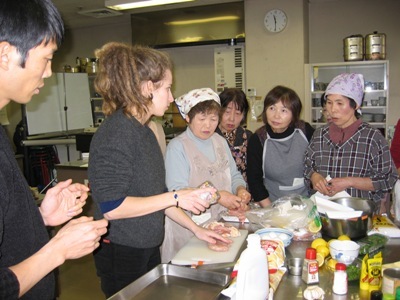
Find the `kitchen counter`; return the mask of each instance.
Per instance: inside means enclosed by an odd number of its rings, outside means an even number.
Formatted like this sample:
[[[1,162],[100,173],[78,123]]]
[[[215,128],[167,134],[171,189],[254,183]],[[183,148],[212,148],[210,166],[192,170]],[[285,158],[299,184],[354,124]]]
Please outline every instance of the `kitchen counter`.
[[[369,300],[370,295],[359,290],[359,282],[355,281],[349,282],[347,295],[337,295],[332,293],[333,273],[327,269],[325,265],[319,270],[319,277],[320,281],[318,285],[325,291],[325,299],[362,299]],[[274,296],[274,299],[287,299],[302,298],[303,291],[307,288],[307,285],[302,281],[301,276],[294,276],[287,273],[284,276]],[[385,264],[400,261],[400,254],[399,249],[400,243],[400,239],[390,239],[383,250],[383,263]],[[306,248],[310,246],[310,242],[293,242],[286,249],[286,258],[295,257],[300,257],[304,258]]]
[[[354,299],[369,300],[370,295],[359,290],[359,281],[348,282],[348,293],[345,295],[337,295],[332,293],[333,273],[327,269],[325,265],[320,268],[319,275],[319,285],[325,292],[325,299],[329,300],[332,299],[336,300],[343,299]],[[302,281],[301,276],[294,276],[286,272],[283,277],[274,295],[274,299],[278,300],[291,299],[303,299],[303,291],[307,288],[307,284]],[[400,261],[400,239],[390,239],[383,250],[383,263],[386,264]],[[299,257],[304,258],[306,248],[310,247],[311,241],[299,242],[301,241],[294,241],[285,249],[286,253],[286,259],[293,257]],[[226,274],[230,274],[233,268],[231,263],[225,266],[221,266],[213,269],[213,265],[206,265],[199,267],[199,269],[222,273]],[[241,225],[237,223],[230,223],[235,225],[240,229],[246,229],[253,233],[252,227],[247,224]],[[116,299],[129,299],[122,297],[124,291],[126,297],[126,290],[123,290],[116,295]],[[222,300],[229,300],[230,298],[221,294],[215,299]],[[245,249],[246,242],[242,248]],[[202,298],[206,300],[208,298]]]
[[[70,178],[75,182],[86,184],[88,183],[87,169],[88,167],[88,160],[75,160],[77,161],[73,161],[55,165],[55,168],[57,172],[57,180],[60,181],[66,180]]]
[[[345,295],[337,295],[332,293],[333,273],[327,269],[325,265],[319,269],[319,285],[325,292],[325,299],[328,300],[332,299],[336,300],[343,299],[356,299],[369,300],[370,295],[359,290],[359,281],[353,281],[348,283],[348,293]],[[290,275],[287,270],[274,294],[274,299],[278,300],[289,299],[303,299],[303,293],[308,285],[302,281],[301,276]],[[386,264],[400,261],[400,239],[391,238],[383,250],[383,264]],[[311,241],[299,242],[301,241],[292,241],[292,243],[285,249],[286,259],[294,257],[304,258],[306,249],[311,246]],[[223,300],[230,299],[222,295],[218,299]],[[245,227],[249,227],[246,224]]]

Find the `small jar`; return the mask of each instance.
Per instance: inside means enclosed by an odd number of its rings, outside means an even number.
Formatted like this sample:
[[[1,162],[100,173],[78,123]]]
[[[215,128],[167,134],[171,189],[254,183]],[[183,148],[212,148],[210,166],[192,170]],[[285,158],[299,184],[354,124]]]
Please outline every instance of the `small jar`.
[[[347,294],[348,288],[348,282],[347,278],[346,265],[342,263],[337,263],[335,268],[333,285],[332,289],[333,293],[340,295],[342,295]]]
[[[377,290],[375,290],[371,292],[371,295],[370,300],[381,300],[383,299],[383,295],[381,291]]]

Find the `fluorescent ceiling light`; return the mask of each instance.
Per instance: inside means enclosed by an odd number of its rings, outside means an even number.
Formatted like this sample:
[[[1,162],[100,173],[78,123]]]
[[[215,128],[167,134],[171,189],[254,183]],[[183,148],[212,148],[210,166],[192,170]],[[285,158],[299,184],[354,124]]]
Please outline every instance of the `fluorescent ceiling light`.
[[[105,2],[105,6],[112,9],[117,10],[124,10],[138,8],[153,6],[157,6],[169,4],[173,4],[177,3],[195,1],[193,0],[106,0]]]
[[[198,19],[179,21],[174,21],[164,23],[167,25],[184,25],[197,24],[222,21],[228,21],[237,20],[240,18],[237,16],[222,16],[220,17],[215,17]]]

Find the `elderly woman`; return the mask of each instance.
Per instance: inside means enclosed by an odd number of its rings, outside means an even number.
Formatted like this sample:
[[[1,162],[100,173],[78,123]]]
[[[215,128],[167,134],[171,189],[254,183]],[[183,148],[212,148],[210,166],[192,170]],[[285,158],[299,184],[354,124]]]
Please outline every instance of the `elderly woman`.
[[[215,133],[219,121],[220,99],[214,91],[208,88],[193,90],[175,100],[181,114],[188,124],[186,131],[177,137],[171,140],[167,147],[166,156],[166,179],[168,190],[175,190],[188,187],[196,187],[209,180],[219,191],[221,198],[204,213],[197,215],[192,215],[185,210],[177,209],[181,214],[182,219],[192,217],[193,221],[200,225],[212,221],[217,221],[221,212],[229,210],[239,210],[244,211],[251,197],[245,188],[246,184],[237,168],[225,139]],[[194,230],[188,230],[166,217],[165,232],[165,237],[162,247],[162,262],[169,262],[177,252],[193,235]]]
[[[316,130],[305,155],[305,169],[304,174],[308,187],[325,195],[332,196],[339,192],[344,191],[354,197],[370,199],[379,204],[393,187],[397,179],[397,172],[390,154],[388,144],[380,131],[359,119],[360,114],[359,110],[364,96],[364,80],[362,74],[344,73],[334,78],[329,84],[325,92],[327,110],[332,119],[330,123]]]
[[[227,141],[233,157],[236,163],[238,169],[241,173],[245,181],[247,182],[247,176],[246,172],[247,168],[247,153],[248,141],[252,133],[252,132],[241,126],[245,122],[249,106],[246,95],[241,89],[235,88],[228,88],[219,94],[219,96],[221,103],[221,113],[220,122],[216,130],[217,133],[224,137]]]
[[[279,198],[289,194],[309,195],[304,183],[303,177],[304,161],[304,153],[314,131],[310,124],[300,120],[300,116],[302,105],[299,97],[296,92],[289,88],[282,86],[276,86],[265,97],[262,117],[265,125],[256,130],[249,141],[248,154],[248,185],[254,199],[257,202],[263,207],[267,206]]]

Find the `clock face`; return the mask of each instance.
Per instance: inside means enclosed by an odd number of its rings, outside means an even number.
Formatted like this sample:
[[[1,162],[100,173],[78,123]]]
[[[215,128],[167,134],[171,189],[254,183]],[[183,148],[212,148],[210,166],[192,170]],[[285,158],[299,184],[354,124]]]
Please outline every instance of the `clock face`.
[[[287,17],[284,11],[283,11],[279,9],[273,9],[266,13],[264,20],[264,25],[267,30],[271,32],[280,32],[286,27],[287,23]]]

